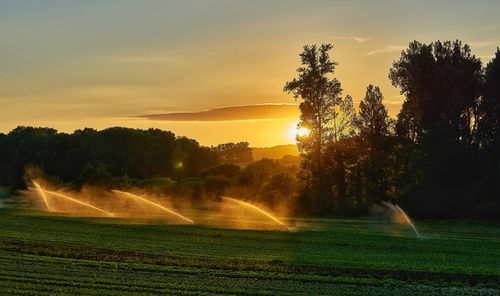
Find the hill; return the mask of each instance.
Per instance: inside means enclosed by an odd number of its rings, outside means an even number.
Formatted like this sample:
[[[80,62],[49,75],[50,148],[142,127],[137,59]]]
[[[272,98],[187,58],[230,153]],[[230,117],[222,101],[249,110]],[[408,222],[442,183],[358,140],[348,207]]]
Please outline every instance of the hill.
[[[253,156],[254,160],[259,160],[264,158],[275,159],[282,159],[285,155],[298,156],[299,152],[296,145],[291,144],[289,145],[281,145],[270,147],[258,147],[252,148]]]

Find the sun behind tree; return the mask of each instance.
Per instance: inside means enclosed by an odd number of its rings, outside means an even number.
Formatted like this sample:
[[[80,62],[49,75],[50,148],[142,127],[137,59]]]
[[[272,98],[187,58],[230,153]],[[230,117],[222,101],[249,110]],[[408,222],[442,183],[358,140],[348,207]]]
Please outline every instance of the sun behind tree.
[[[295,143],[295,142],[310,135],[310,129],[306,127],[299,127],[295,124],[290,128],[289,133],[290,141]]]

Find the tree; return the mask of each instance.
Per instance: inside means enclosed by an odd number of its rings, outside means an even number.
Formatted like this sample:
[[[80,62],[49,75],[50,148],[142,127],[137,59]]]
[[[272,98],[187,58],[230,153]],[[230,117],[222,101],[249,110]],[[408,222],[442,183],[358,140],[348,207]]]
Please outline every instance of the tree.
[[[363,164],[365,179],[367,205],[386,199],[388,187],[387,172],[390,149],[388,137],[390,133],[389,127],[390,121],[386,107],[382,104],[383,96],[378,86],[368,85],[365,97],[360,103],[359,110],[360,141],[362,142],[363,160]]]
[[[201,146],[197,141],[183,137],[178,137],[176,141],[177,142],[178,150],[177,157],[175,165],[178,171],[176,172],[178,177],[191,177],[198,176],[199,172],[202,170],[217,164],[218,157],[217,152],[210,148]]]
[[[412,133],[416,133],[417,142],[423,134],[438,133],[440,138],[462,143],[471,144],[474,137],[476,119],[474,111],[478,102],[482,72],[480,60],[471,54],[470,47],[458,41],[447,41],[443,42],[437,41],[428,45],[415,41],[410,44],[408,49],[402,52],[399,60],[395,62],[390,70],[389,77],[393,85],[400,88],[405,100],[400,121],[412,120],[401,125],[412,126]]]
[[[230,142],[230,143],[219,144],[214,150],[219,154],[220,160],[224,163],[246,164],[253,161],[252,149],[249,146],[249,142],[242,142],[234,143]]]
[[[338,132],[335,108],[340,103],[342,90],[340,82],[335,78],[329,77],[334,73],[337,63],[330,59],[329,53],[334,47],[330,44],[322,44],[321,46],[309,45],[304,46],[303,51],[300,56],[302,66],[297,69],[298,77],[285,84],[284,91],[293,94],[294,98],[302,100],[299,107],[301,111],[299,128],[306,128],[310,131],[309,136],[298,138],[298,146],[302,156],[301,174],[307,187],[318,193],[320,199],[315,206],[320,208],[325,206],[327,191],[323,174],[324,153],[328,143],[333,139],[338,139]]]
[[[497,48],[494,59],[487,64],[485,71],[485,76],[483,92],[483,96],[480,102],[479,108],[482,116],[479,125],[480,132],[482,141],[481,141],[484,146],[496,146],[500,144],[500,48]]]
[[[21,186],[23,183],[23,177],[25,168],[30,165],[41,165],[43,161],[43,155],[47,142],[58,132],[54,129],[48,128],[39,128],[19,126],[8,133],[4,139],[5,151],[3,152],[3,156],[7,161],[1,165],[5,167],[6,182],[0,182],[12,186]]]
[[[399,60],[395,61],[388,75],[394,86],[399,87],[405,99],[396,127],[398,137],[398,149],[399,161],[404,163],[400,172],[405,177],[397,178],[402,183],[398,184],[400,198],[407,201],[407,207],[419,216],[436,217],[442,215],[459,217],[463,215],[473,202],[473,195],[467,195],[467,191],[476,186],[477,155],[478,151],[477,123],[479,122],[478,104],[480,100],[482,73],[481,61],[471,53],[469,46],[458,41],[437,41],[427,45],[416,41],[410,43],[408,49],[402,52]]]
[[[241,184],[250,188],[253,193],[258,194],[264,186],[269,180],[272,176],[283,172],[287,170],[287,168],[280,166],[278,162],[274,160],[265,158],[258,161],[253,162],[244,168],[241,172],[239,180]]]
[[[93,163],[86,166],[77,180],[77,184],[80,186],[85,185],[96,185],[105,187],[109,187],[112,183],[112,176],[109,172],[106,165],[102,163],[96,162],[98,163]]]
[[[368,85],[364,99],[360,102],[359,109],[359,122],[361,137],[369,139],[372,141],[379,139],[381,139],[389,134],[389,129],[390,121],[386,107],[382,104],[383,96],[378,86]]]
[[[334,137],[328,144],[325,153],[325,169],[323,174],[329,189],[332,199],[332,204],[333,210],[339,214],[345,214],[351,211],[353,207],[352,197],[348,183],[349,173],[353,159],[352,154],[355,150],[351,140],[357,137],[359,126],[359,118],[353,106],[352,97],[348,95],[342,100],[340,100],[339,105],[333,108],[334,115],[332,125],[336,130]]]
[[[357,115],[356,111],[353,106],[353,101],[351,96],[347,95],[344,99],[339,102],[339,110],[336,114],[335,119],[336,120],[335,125],[337,130],[336,135],[335,141],[350,138],[356,136],[359,128],[359,119]]]
[[[497,48],[494,58],[487,65],[485,69],[483,93],[479,106],[479,112],[481,116],[478,128],[478,136],[482,151],[480,174],[484,191],[482,201],[491,201],[496,199],[497,208],[500,208],[500,199],[497,197],[500,196],[500,103],[500,49]]]

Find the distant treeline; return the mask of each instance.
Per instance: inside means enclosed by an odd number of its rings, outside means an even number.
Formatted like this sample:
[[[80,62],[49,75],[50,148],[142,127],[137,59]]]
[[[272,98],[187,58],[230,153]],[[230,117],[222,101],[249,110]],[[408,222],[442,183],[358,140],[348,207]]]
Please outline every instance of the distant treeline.
[[[143,179],[158,176],[176,177],[180,174],[191,175],[202,168],[211,166],[217,162],[217,155],[214,150],[199,145],[196,141],[185,138],[176,138],[173,133],[152,129],[146,131],[126,128],[112,128],[101,131],[90,129],[78,130],[71,134],[59,133],[54,129],[48,128],[19,127],[4,135],[0,135],[0,185],[19,185],[23,183],[27,166],[36,166],[48,175],[57,176],[63,183],[77,180],[86,181],[82,179],[93,170],[102,169],[112,176],[125,176]],[[176,167],[182,162],[182,169]]]
[[[405,101],[400,112],[395,120],[390,118],[382,101],[383,95],[378,87],[369,85],[357,111],[353,108],[351,96],[342,97],[341,83],[333,76],[337,63],[330,59],[329,53],[333,47],[329,44],[306,46],[300,56],[302,65],[297,69],[298,77],[285,84],[285,90],[300,100],[301,118],[299,126],[310,129],[310,136],[298,138],[302,159],[300,172],[301,190],[299,202],[302,209],[313,215],[334,213],[341,214],[365,213],[375,204],[387,200],[399,203],[414,216],[432,218],[467,218],[500,219],[500,49],[484,68],[480,59],[472,54],[469,46],[459,41],[424,44],[414,40],[389,70],[389,80],[400,89]]]
[[[6,134],[0,134],[0,186],[16,189],[21,189],[30,184],[31,178],[43,178],[56,187],[63,186],[78,190],[87,185],[108,188],[121,188],[134,187],[165,195],[172,195],[195,200],[205,198],[218,198],[222,193],[245,194],[244,198],[258,200],[271,206],[294,195],[297,190],[296,174],[298,169],[298,157],[288,156],[280,160],[265,159],[253,162],[252,151],[248,142],[228,143],[210,147],[200,145],[197,141],[184,137],[176,137],[172,132],[155,129],[144,130],[118,127],[110,128],[99,131],[87,128],[70,133],[60,133],[51,128],[19,127]]]

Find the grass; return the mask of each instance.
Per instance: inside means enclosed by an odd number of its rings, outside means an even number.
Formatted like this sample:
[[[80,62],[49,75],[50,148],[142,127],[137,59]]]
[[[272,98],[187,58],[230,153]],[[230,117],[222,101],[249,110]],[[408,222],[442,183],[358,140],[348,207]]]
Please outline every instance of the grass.
[[[500,294],[500,226],[459,222],[422,222],[416,224],[424,237],[417,240],[407,228],[389,223],[364,220],[321,219],[297,220],[303,226],[296,232],[235,230],[186,225],[144,224],[127,224],[125,220],[58,217],[9,209],[0,209],[0,294],[113,294],[236,295],[406,295],[414,294],[495,295]]]

